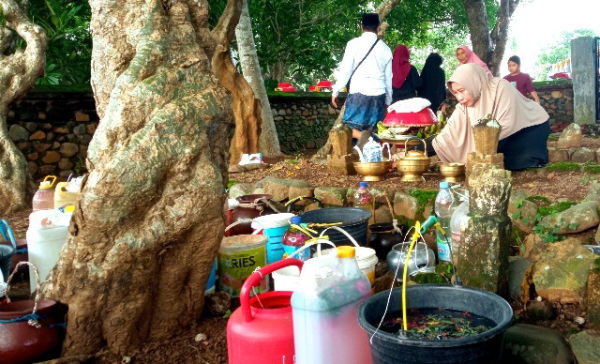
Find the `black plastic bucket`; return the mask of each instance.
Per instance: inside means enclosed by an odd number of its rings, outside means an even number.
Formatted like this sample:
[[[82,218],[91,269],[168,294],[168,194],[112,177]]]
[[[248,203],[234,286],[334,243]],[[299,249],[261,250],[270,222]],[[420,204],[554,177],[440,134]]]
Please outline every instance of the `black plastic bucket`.
[[[7,280],[11,270],[11,259],[16,251],[14,247],[7,245],[0,244],[0,269],[5,281]]]
[[[369,339],[373,335],[370,347],[374,364],[390,363],[419,364],[477,363],[486,364],[499,362],[501,358],[503,335],[511,321],[513,312],[511,306],[502,297],[486,291],[469,288],[446,285],[425,284],[407,287],[407,309],[416,308],[439,308],[452,310],[465,311],[488,318],[497,325],[484,333],[458,339],[440,340],[431,341],[406,338],[380,330],[373,336],[385,309],[389,291],[383,291],[367,299],[360,307],[358,313],[359,324],[368,333]],[[401,288],[395,288],[392,292],[388,313],[402,311]]]
[[[336,207],[334,208],[325,208],[308,211],[302,214],[302,223],[334,223],[341,222],[341,225],[337,225],[348,233],[356,240],[358,244],[362,246],[366,245],[367,239],[367,231],[368,221],[371,216],[371,212],[365,209],[350,207]],[[329,236],[329,240],[336,245],[347,245],[350,243],[347,237],[342,233],[333,229],[329,229],[325,234]],[[314,227],[312,228],[320,233],[328,227]]]

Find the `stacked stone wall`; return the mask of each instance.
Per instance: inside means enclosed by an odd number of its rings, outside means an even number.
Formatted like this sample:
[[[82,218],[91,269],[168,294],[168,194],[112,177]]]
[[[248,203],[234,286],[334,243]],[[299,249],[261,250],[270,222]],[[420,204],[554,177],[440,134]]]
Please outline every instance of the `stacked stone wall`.
[[[27,96],[13,104],[8,114],[8,125],[11,138],[27,158],[29,168],[35,178],[40,179],[49,174],[54,174],[64,179],[71,174],[79,175],[85,172],[85,161],[87,154],[87,147],[99,122],[92,93],[66,93],[30,92]],[[270,95],[270,102],[282,151],[287,154],[314,152],[326,142],[329,130],[340,112],[330,106],[330,97],[326,94],[302,94],[298,95]],[[573,93],[571,84],[557,86],[546,86],[536,87],[542,104],[550,115],[552,131],[560,131],[573,121]],[[456,102],[450,94],[451,111]]]

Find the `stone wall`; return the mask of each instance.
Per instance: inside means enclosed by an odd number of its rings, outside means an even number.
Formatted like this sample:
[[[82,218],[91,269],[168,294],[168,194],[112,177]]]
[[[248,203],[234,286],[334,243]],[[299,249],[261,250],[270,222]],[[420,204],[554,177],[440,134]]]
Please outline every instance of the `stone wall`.
[[[37,180],[48,174],[54,174],[63,178],[72,173],[77,175],[84,172],[87,147],[98,124],[92,93],[57,93],[31,92],[23,99],[13,104],[8,116],[9,135],[26,157],[31,171]],[[330,107],[330,96],[326,94],[316,94],[305,93],[297,95],[271,95],[270,100],[282,152],[293,155],[298,152],[314,152],[326,142],[329,131],[339,112]],[[536,86],[542,104],[551,116],[550,120],[553,131],[560,131],[573,120],[573,93],[571,83],[559,85],[548,85]]]
[[[328,137],[328,133],[338,115],[339,110],[334,109],[329,106],[331,100],[330,96],[311,96],[310,94],[301,98],[289,96],[271,96],[269,99],[279,139],[282,152],[288,154],[293,154],[300,151],[315,151],[325,143]]]
[[[56,175],[64,179],[70,174],[81,175],[85,170],[85,161],[87,154],[87,148],[98,123],[93,96],[89,93],[50,93],[30,92],[26,97],[14,103],[9,111],[8,118],[9,135],[27,159],[29,169],[36,180],[50,174]]]

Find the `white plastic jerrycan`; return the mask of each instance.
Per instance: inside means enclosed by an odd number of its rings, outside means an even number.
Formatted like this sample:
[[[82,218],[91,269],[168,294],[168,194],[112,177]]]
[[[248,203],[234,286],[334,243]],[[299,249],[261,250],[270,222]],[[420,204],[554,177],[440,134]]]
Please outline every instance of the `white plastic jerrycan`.
[[[356,364],[370,364],[372,361],[367,333],[359,327],[357,315],[358,306],[371,294],[371,287],[368,279],[358,266],[355,257],[355,248],[350,246],[339,246],[336,254],[328,254],[309,259],[304,264],[298,284],[291,298],[293,318],[294,342],[296,350],[295,364],[328,364],[333,363]]]

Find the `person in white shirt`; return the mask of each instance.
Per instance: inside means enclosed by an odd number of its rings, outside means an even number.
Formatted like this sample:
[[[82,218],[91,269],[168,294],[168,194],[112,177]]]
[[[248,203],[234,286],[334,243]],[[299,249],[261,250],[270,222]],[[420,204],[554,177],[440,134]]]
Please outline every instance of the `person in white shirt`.
[[[366,142],[377,122],[383,119],[386,108],[392,101],[392,53],[390,49],[377,35],[380,23],[378,13],[364,13],[362,17],[362,35],[349,41],[346,47],[343,59],[339,65],[335,83],[332,94],[332,105],[337,108],[338,96],[340,91],[350,82],[343,119],[343,123],[352,129],[352,136],[360,147]]]

